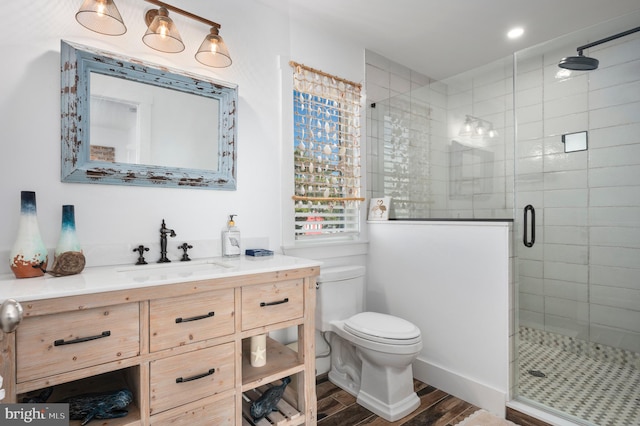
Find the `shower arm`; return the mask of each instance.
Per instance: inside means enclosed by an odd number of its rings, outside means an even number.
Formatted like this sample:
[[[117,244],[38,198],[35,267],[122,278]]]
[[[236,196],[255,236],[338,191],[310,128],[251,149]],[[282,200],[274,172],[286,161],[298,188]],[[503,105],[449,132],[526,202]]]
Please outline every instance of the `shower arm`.
[[[640,26],[635,28],[631,29],[611,36],[598,40],[597,41],[580,46],[576,49],[579,56],[583,56],[583,50],[605,43],[634,33],[640,31]]]

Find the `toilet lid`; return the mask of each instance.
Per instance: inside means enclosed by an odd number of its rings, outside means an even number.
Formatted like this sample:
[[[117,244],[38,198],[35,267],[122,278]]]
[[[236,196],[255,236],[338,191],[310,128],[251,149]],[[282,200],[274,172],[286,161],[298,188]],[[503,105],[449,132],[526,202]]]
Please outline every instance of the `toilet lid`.
[[[371,340],[377,340],[386,342],[391,341],[395,341],[399,344],[409,344],[420,338],[420,329],[410,322],[394,316],[372,312],[364,312],[355,315],[348,319],[344,323],[344,328],[348,331],[360,337]]]

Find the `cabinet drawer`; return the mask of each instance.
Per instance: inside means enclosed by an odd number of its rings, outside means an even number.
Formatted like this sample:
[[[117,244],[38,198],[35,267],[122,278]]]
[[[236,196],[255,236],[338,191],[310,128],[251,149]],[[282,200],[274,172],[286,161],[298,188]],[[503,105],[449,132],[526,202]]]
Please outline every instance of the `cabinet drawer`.
[[[234,387],[235,357],[235,343],[230,343],[224,344],[187,353],[150,362],[150,389],[151,395],[150,407],[152,415],[226,390]]]
[[[151,416],[150,423],[153,426],[233,426],[235,423],[235,397],[231,396],[212,403],[199,405],[192,407],[178,408],[161,414],[156,416]]]
[[[234,322],[234,289],[227,289],[194,295],[154,300],[150,301],[150,348],[152,352],[200,341],[215,337],[231,334],[235,331]]]
[[[303,280],[288,281],[261,285],[242,287],[242,329],[245,330],[289,320],[299,318],[303,316]]]
[[[136,302],[122,305],[25,318],[16,332],[17,381],[21,382],[123,359],[138,355],[140,350],[139,306]]]

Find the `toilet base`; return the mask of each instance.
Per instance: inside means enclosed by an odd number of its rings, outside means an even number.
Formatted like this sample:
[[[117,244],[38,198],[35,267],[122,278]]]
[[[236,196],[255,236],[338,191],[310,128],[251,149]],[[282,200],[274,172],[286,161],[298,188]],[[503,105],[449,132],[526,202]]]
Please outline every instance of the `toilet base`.
[[[415,392],[407,396],[403,399],[395,402],[391,405],[383,402],[371,395],[361,389],[357,396],[357,403],[382,418],[390,422],[393,422],[402,418],[409,414],[418,408],[420,404],[420,400]]]

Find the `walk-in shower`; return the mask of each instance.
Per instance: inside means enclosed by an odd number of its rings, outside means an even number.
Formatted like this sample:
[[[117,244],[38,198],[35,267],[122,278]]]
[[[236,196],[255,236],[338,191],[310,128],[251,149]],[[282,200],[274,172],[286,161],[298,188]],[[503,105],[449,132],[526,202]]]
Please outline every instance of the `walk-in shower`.
[[[640,425],[640,27],[617,33],[640,22],[640,13],[605,23],[515,54],[514,112],[517,123],[515,151],[515,230],[526,231],[527,208],[536,210],[536,243],[531,246],[516,242],[518,340],[513,352],[518,359],[513,391],[515,399],[531,407],[549,412],[578,424],[617,426]],[[563,147],[566,134],[588,134],[588,148],[571,151]],[[591,39],[599,40],[577,47],[579,56],[565,57],[557,67],[559,56],[571,46]],[[600,61],[582,55],[585,49]],[[601,34],[616,34],[598,39]]]
[[[376,85],[367,85],[367,92],[377,103],[368,116],[367,184],[370,195],[393,197],[394,217],[444,219],[513,219],[513,321],[510,405],[535,416],[554,416],[579,425],[640,426],[640,26],[640,11],[548,42],[443,81],[417,76],[425,83],[405,92],[388,89],[382,95]],[[479,126],[496,129],[495,138],[472,129]],[[580,53],[589,48],[589,55],[599,58],[599,65]],[[578,47],[579,59],[566,60],[574,51]],[[557,68],[564,56],[566,67]]]

